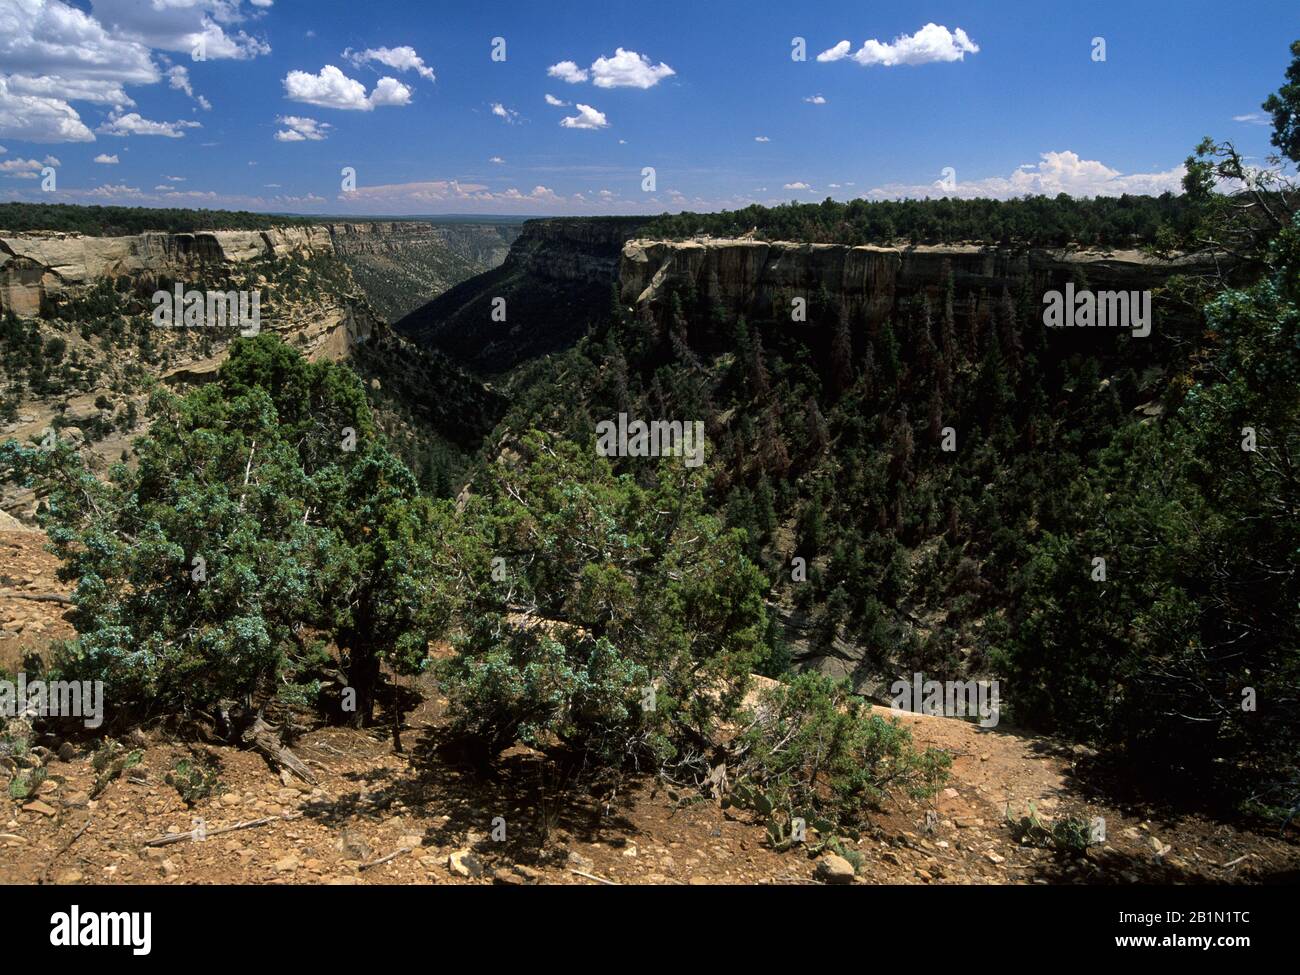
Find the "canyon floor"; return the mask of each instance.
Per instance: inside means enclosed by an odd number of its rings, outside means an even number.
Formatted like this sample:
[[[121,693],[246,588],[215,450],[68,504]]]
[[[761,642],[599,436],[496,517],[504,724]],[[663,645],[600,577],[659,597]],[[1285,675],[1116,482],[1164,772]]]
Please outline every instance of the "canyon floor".
[[[564,792],[540,754],[520,747],[508,752],[494,777],[481,777],[446,747],[445,703],[431,681],[423,683],[421,704],[405,716],[402,753],[395,753],[389,729],[312,728],[297,737],[293,749],[319,779],[315,787],[273,770],[257,753],[180,738],[158,727],[134,732],[123,743],[141,758],[94,796],[93,740],[46,741],[48,776],[36,794],[19,800],[0,794],[0,883],[113,884],[815,884],[817,861],[800,851],[776,852],[767,845],[764,826],[713,801],[693,801],[647,775],[606,801]],[[1200,813],[1161,811],[1122,800],[1109,790],[1089,749],[1001,727],[987,730],[956,719],[902,715],[918,743],[944,748],[954,756],[949,783],[930,804],[887,803],[854,848],[863,856],[855,884],[1262,883],[1300,881],[1300,830],[1225,821]],[[66,594],[40,532],[0,531],[0,668],[15,672],[27,653],[42,653],[51,640],[72,635],[62,603],[29,599],[30,594]],[[1023,817],[1031,801],[1046,823],[1064,815],[1105,818],[1107,839],[1080,856],[1018,843],[1006,816]],[[189,807],[165,778],[179,760],[202,755],[219,770],[219,791]],[[192,832],[200,820],[208,837],[149,845],[166,835]],[[491,836],[497,816],[505,821],[504,841]]]

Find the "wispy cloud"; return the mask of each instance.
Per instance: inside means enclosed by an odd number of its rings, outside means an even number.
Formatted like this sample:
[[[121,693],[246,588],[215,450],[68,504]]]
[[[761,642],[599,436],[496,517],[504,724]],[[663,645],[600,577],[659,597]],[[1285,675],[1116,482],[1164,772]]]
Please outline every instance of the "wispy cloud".
[[[288,142],[321,141],[327,138],[328,130],[333,127],[328,123],[320,122],[312,118],[296,116],[279,116],[276,121],[286,128],[277,131],[274,136],[275,141]]]
[[[435,81],[436,77],[432,68],[428,66],[411,46],[400,46],[395,48],[379,47],[357,52],[347,48],[340,56],[358,68],[371,60],[399,71],[414,71],[421,77],[431,82]]]
[[[498,102],[493,102],[490,107],[491,113],[495,116],[500,118],[508,124],[513,124],[519,120],[519,113],[515,110],[509,108]]]
[[[153,136],[171,138],[182,138],[185,134],[184,130],[201,127],[200,123],[187,120],[181,120],[173,122],[158,122],[143,118],[139,113],[132,112],[122,115],[112,115],[96,130],[104,134],[121,137],[136,136]]]

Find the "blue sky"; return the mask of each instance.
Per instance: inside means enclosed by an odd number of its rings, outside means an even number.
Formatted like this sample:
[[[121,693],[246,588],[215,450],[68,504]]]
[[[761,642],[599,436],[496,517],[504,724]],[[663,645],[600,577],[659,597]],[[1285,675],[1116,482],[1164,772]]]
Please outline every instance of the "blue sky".
[[[1233,17],[1222,5],[1200,2],[794,3],[436,3],[339,0],[0,0],[0,199],[236,208],[339,214],[521,213],[626,213],[728,208],[758,202],[935,195],[1000,196],[1063,191],[1080,195],[1177,189],[1182,161],[1202,135],[1230,138],[1259,161],[1270,151],[1258,104],[1281,83],[1291,41],[1300,37],[1300,3],[1266,0]],[[806,61],[791,59],[794,37],[806,39]],[[356,190],[341,188],[344,166],[356,171]],[[55,191],[41,191],[45,168],[55,169]],[[654,191],[643,190],[643,167],[655,167]],[[1093,60],[1094,37],[1105,38],[1105,61]],[[491,57],[496,37],[505,39],[505,60]]]

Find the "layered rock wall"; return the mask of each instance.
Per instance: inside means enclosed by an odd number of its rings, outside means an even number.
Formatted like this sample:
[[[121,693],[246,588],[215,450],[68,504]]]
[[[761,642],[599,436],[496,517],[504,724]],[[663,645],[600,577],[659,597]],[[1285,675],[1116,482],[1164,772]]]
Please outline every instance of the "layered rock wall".
[[[753,320],[789,319],[793,299],[801,297],[810,303],[823,292],[834,311],[850,321],[874,326],[888,317],[901,300],[927,296],[938,309],[951,282],[960,317],[981,293],[1000,295],[1004,289],[1015,295],[1026,285],[1037,295],[1071,280],[1095,290],[1146,290],[1158,287],[1174,273],[1208,270],[1201,259],[1162,261],[1138,251],[1105,251],[953,245],[894,247],[769,242],[744,239],[703,239],[686,241],[629,240],[622,249],[619,274],[621,302],[662,314],[673,292],[691,290],[731,316],[744,315]]]
[[[105,277],[160,275],[194,272],[206,265],[241,263],[278,254],[328,253],[334,250],[331,228],[327,226],[282,227],[263,231],[219,231],[188,233],[149,233],[120,237],[96,237],[56,232],[0,233],[0,311],[11,310],[20,315],[35,316],[53,299]]]

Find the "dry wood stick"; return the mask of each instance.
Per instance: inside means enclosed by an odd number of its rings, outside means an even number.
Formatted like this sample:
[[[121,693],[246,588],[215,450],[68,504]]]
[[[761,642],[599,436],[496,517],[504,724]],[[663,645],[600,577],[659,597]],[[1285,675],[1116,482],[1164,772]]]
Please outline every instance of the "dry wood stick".
[[[39,885],[44,885],[47,881],[49,872],[56,861],[73,846],[80,837],[87,831],[93,821],[88,818],[75,835],[54,854],[47,863],[42,873],[38,882]]]
[[[207,838],[235,831],[259,827],[276,821],[290,821],[301,817],[302,813],[295,813],[290,815],[266,817],[261,819],[242,822],[227,826],[205,831],[203,835]],[[195,837],[195,830],[185,832],[165,834],[145,842],[145,847],[157,847],[186,841]]]
[[[570,872],[580,876],[607,885],[618,886],[621,885],[617,882],[600,877],[575,868],[570,868]]]
[[[359,865],[358,870],[363,871],[392,860],[401,855],[412,851],[412,847],[406,846],[400,848],[392,853],[373,861]]]

